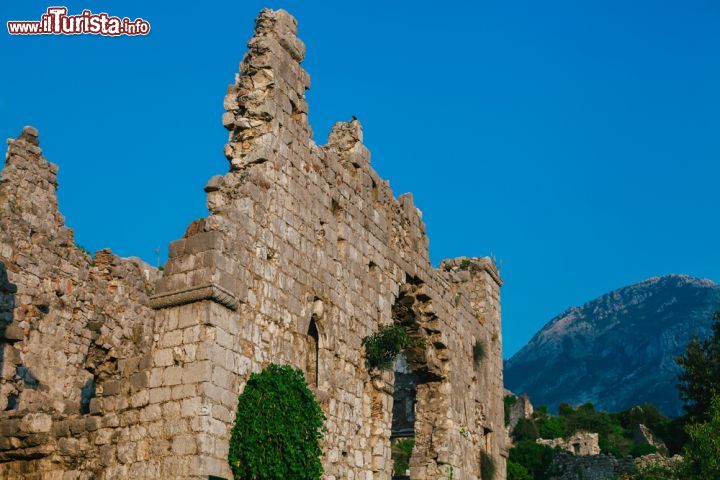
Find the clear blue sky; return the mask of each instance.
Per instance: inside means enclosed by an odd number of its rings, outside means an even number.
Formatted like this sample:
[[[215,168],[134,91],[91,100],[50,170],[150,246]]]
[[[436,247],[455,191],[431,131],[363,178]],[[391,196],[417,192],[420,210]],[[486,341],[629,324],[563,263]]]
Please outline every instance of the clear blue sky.
[[[2,68],[0,79],[0,135],[15,137],[25,123],[39,127],[46,157],[60,166],[60,206],[79,243],[93,250],[108,246],[122,256],[138,255],[155,264],[155,250],[180,237],[190,221],[205,215],[203,185],[213,175],[228,169],[222,151],[227,135],[221,124],[222,98],[240,62],[257,13],[264,5],[285,8],[298,18],[308,54],[304,65],[311,75],[310,116],[318,143],[324,143],[332,123],[356,115],[363,123],[374,166],[398,194],[411,190],[428,226],[433,262],[452,256],[493,254],[499,259],[506,284],[503,290],[505,356],[513,354],[552,316],[614,288],[658,274],[683,273],[720,280],[720,221],[718,216],[720,165],[720,5],[716,0],[652,1],[609,0],[429,2],[230,2],[66,1],[72,14],[84,8],[151,21],[153,31],[149,37],[9,37],[4,26],[7,20],[37,19],[51,3],[5,0],[0,4]]]

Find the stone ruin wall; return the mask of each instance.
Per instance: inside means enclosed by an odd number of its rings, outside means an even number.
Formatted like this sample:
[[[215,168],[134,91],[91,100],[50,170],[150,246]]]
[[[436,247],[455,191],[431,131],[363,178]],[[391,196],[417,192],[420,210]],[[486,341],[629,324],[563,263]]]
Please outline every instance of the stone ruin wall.
[[[599,444],[599,433],[594,433],[581,431],[577,431],[572,436],[550,439],[545,439],[539,438],[535,440],[538,444],[547,446],[553,449],[559,448],[577,456],[592,456],[601,454],[601,450]]]
[[[57,167],[43,159],[36,130],[29,128],[9,144],[0,190],[0,339],[2,370],[0,391],[0,477],[28,479],[232,478],[225,458],[237,399],[249,374],[271,363],[288,363],[304,370],[327,417],[323,462],[327,479],[390,479],[390,441],[394,374],[366,371],[361,340],[382,325],[400,321],[413,335],[426,338],[426,346],[408,352],[408,365],[418,376],[415,433],[417,444],[410,462],[410,478],[417,479],[480,478],[480,451],[490,452],[497,465],[497,479],[505,479],[505,447],[499,290],[502,281],[488,258],[447,260],[436,270],[430,264],[424,224],[410,194],[394,198],[388,184],[373,171],[358,121],[335,124],[325,146],[313,143],[305,97],[310,78],[300,65],[305,53],[294,19],[285,12],[264,10],[256,20],[255,34],[225,99],[223,122],[230,132],[225,151],[231,170],[206,185],[208,216],[191,224],[183,238],[172,243],[163,273],[136,259],[121,259],[104,249],[91,257],[78,249],[56,206]],[[474,345],[481,344],[485,355],[473,359]]]

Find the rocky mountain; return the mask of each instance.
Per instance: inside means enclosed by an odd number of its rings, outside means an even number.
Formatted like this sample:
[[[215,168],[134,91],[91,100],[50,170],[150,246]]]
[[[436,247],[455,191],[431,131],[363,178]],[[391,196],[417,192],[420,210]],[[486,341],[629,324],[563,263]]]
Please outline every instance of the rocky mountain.
[[[515,392],[528,394],[535,405],[545,405],[554,410],[561,401],[576,404],[591,402],[599,408],[610,411],[618,411],[645,401],[652,402],[668,415],[681,414],[681,402],[676,388],[678,368],[672,357],[682,353],[693,335],[704,337],[709,335],[713,312],[720,309],[720,286],[709,280],[682,275],[669,275],[652,278],[611,292],[581,306],[571,308],[553,319],[532,338],[530,342],[505,363],[505,387]]]

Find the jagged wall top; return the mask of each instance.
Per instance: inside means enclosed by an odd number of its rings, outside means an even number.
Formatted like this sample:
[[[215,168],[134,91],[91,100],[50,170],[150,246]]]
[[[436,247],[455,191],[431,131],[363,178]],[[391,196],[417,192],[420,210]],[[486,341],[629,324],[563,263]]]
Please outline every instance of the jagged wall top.
[[[226,146],[225,155],[230,160],[232,169],[240,169],[249,164],[269,159],[278,148],[277,137],[281,125],[288,127],[290,135],[283,139],[289,142],[291,137],[299,138],[302,131],[309,141],[313,136],[307,118],[308,109],[304,94],[310,85],[310,77],[300,65],[305,53],[305,47],[302,41],[296,37],[297,21],[284,10],[273,11],[265,8],[256,19],[254,35],[248,43],[248,51],[240,65],[240,71],[234,84],[229,86],[224,105],[226,112],[223,116],[223,124],[230,132],[229,142]]]

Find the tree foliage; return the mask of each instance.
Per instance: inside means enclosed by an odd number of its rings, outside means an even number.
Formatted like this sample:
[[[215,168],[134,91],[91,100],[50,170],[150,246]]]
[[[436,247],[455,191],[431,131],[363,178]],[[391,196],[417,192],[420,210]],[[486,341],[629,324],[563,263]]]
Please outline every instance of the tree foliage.
[[[508,459],[507,464],[507,480],[534,480],[531,475],[525,467]]]
[[[236,480],[280,480],[284,479],[315,480],[322,478],[323,469],[320,459],[322,453],[320,442],[323,436],[325,416],[307,386],[302,372],[287,365],[282,366],[271,364],[261,372],[252,374],[243,392],[239,397],[237,415],[231,433],[228,460]]]
[[[534,480],[545,480],[548,478],[547,473],[553,458],[554,450],[547,446],[538,444],[532,440],[524,440],[516,443],[509,453],[509,460],[525,468]]]
[[[551,439],[564,437],[567,435],[566,430],[566,418],[561,416],[554,416],[548,415],[546,406],[542,405],[534,410],[533,417],[539,433],[540,438]]]
[[[688,480],[697,480],[720,479],[720,397],[715,397],[711,402],[709,410],[704,414],[708,421],[687,426],[687,430],[690,440],[684,451],[684,459],[681,466],[681,478]]]
[[[711,336],[707,339],[702,340],[695,338],[688,343],[685,354],[675,359],[682,370],[679,376],[679,389],[681,398],[685,401],[684,408],[690,422],[701,422],[706,420],[713,398],[720,395],[720,311],[714,313]]]
[[[630,453],[632,457],[636,458],[655,453],[658,451],[657,447],[649,444],[643,444],[639,445],[635,445],[632,449]]]
[[[666,416],[659,411],[653,404],[647,402],[632,407],[620,413],[620,420],[623,427],[629,429],[635,429],[638,425],[643,424],[651,430],[655,432],[661,429],[665,429],[669,420]]]
[[[538,429],[533,419],[527,418],[520,418],[512,432],[513,441],[534,440],[541,437],[540,436]]]

